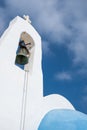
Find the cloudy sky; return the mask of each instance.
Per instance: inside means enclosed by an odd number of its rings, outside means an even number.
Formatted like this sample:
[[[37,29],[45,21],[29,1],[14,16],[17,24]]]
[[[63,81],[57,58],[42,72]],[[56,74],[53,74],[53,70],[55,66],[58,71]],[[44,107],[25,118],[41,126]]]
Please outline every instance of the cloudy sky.
[[[44,95],[48,95],[53,93],[57,93],[62,95],[66,97],[74,106],[76,109],[87,114],[87,0],[0,0],[0,37],[4,31],[8,26],[9,22],[15,17],[18,15],[22,17],[25,14],[29,15],[32,22],[32,24],[42,37],[43,53],[43,60],[42,65],[43,69],[44,81]]]

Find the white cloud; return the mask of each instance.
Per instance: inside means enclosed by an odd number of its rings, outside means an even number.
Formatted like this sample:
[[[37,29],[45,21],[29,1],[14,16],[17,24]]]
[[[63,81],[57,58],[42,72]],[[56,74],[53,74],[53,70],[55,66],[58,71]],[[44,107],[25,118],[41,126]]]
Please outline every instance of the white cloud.
[[[1,11],[0,25],[1,28],[5,26],[6,19],[12,18],[17,15],[29,14],[31,18],[32,22],[37,30],[39,31],[41,35],[44,35],[48,37],[49,41],[54,44],[54,43],[59,44],[65,43],[70,51],[72,52],[73,56],[73,61],[75,64],[79,64],[81,63],[87,66],[87,56],[86,58],[87,52],[86,50],[87,46],[87,5],[87,1],[83,0],[75,0],[77,1],[69,0],[65,0],[67,1],[61,0],[49,0],[51,1],[43,0],[31,0],[33,1],[27,0],[6,0],[6,4],[7,6]],[[47,42],[47,45],[45,44],[47,49],[49,51],[50,42],[49,44],[46,40],[45,43]],[[3,17],[4,15],[5,19],[3,21]],[[65,42],[67,41],[68,38],[69,40],[69,42]]]
[[[55,77],[56,80],[72,80],[72,79],[71,75],[67,72],[63,72],[56,74]]]
[[[5,15],[11,16],[15,14],[15,15],[18,14],[25,14],[29,13],[32,18],[34,23],[37,27],[41,34],[46,33],[48,36],[49,34],[49,39],[51,39],[53,41],[63,41],[65,37],[69,36],[70,35],[70,31],[69,30],[63,23],[63,14],[62,12],[57,10],[57,5],[59,1],[59,5],[60,4],[59,0],[57,1],[58,0],[53,1],[53,0],[48,1],[44,0],[35,0],[37,1],[31,0],[33,1],[27,0],[23,1],[23,0],[22,1],[18,0],[20,1],[15,0],[11,1],[13,0],[7,0],[6,2],[7,8],[6,8],[7,10]]]
[[[3,15],[5,12],[3,8],[0,8],[0,35],[2,33],[5,27],[6,23],[5,16]]]
[[[46,56],[50,56],[48,55],[52,56],[55,54],[50,50],[50,46],[49,42],[45,41],[43,41],[42,44],[43,48],[42,46],[43,52]]]
[[[51,52],[49,47],[49,43],[47,41],[43,41],[43,45],[42,43],[44,52],[46,54]]]
[[[78,29],[79,32],[77,32],[77,36],[73,38],[72,42],[70,43],[69,48],[74,54],[74,62],[75,64],[79,63],[83,63],[85,66],[85,63],[87,67],[87,20],[85,23],[83,22],[79,25],[77,25]]]

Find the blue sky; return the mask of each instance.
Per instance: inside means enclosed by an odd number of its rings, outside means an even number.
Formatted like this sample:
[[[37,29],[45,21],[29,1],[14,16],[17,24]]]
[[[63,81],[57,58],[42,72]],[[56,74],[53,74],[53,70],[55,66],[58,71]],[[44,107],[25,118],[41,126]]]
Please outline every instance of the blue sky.
[[[87,114],[87,1],[85,0],[35,0],[29,1],[31,0],[0,0],[0,35],[3,35],[2,34],[6,28],[7,28],[10,21],[11,20],[18,15],[22,16],[25,14],[29,15],[32,22],[32,24],[42,37],[43,53],[43,59],[42,63],[44,79],[44,95],[53,94],[51,93],[56,93],[60,94],[64,96],[73,104],[76,109]]]

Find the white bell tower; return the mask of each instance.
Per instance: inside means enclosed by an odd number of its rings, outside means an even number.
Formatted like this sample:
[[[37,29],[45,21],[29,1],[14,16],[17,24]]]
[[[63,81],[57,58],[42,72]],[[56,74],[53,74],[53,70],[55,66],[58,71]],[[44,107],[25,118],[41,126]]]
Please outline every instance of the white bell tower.
[[[53,109],[74,109],[74,108],[70,102],[65,98],[59,95],[54,94],[49,96],[43,97],[43,84],[42,65],[41,66],[42,57],[41,38],[40,36],[32,26],[28,16],[24,16],[25,20],[18,16],[16,18],[11,21],[9,26],[2,36],[0,40],[0,129],[5,130],[9,129],[10,130],[38,130],[38,127],[41,120],[45,114],[49,111]],[[20,37],[23,32],[26,32],[30,37],[30,42],[34,44],[33,48],[30,51],[31,54],[29,59],[29,63],[23,67],[17,66],[15,63],[15,61],[17,50],[19,43]],[[24,112],[25,113],[21,113],[21,105],[22,107],[22,112]],[[21,129],[20,126],[20,121],[22,124]],[[23,117],[22,121],[19,120]],[[25,122],[24,124],[22,123]]]

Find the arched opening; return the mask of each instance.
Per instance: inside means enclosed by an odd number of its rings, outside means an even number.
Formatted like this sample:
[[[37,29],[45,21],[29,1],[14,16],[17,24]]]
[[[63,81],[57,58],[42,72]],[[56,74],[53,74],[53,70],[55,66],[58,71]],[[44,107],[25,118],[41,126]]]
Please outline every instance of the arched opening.
[[[34,41],[30,35],[26,32],[22,32],[19,39],[19,42],[16,53],[15,64],[16,65],[23,70],[28,71],[29,71],[29,67],[30,63],[32,60],[31,61],[32,55],[33,52],[34,54],[34,45],[35,47]]]

